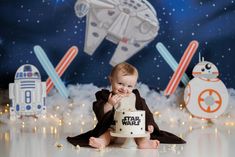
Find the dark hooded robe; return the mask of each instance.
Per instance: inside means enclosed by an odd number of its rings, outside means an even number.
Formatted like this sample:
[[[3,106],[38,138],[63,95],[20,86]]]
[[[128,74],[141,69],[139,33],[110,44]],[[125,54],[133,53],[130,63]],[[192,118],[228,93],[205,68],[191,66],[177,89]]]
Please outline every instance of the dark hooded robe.
[[[98,137],[107,131],[114,122],[114,116],[115,110],[114,108],[106,113],[104,113],[104,106],[108,100],[109,95],[110,91],[104,89],[100,91],[99,91],[95,94],[96,98],[96,100],[93,104],[93,111],[94,111],[97,118],[98,122],[95,128],[94,129],[82,134],[72,137],[67,137],[68,141],[75,146],[77,145],[84,146],[89,146],[89,138],[92,137]],[[154,120],[153,115],[149,109],[144,99],[140,96],[139,91],[135,89],[133,92],[136,96],[136,105],[135,103],[136,110],[144,110],[146,113],[146,117],[145,130],[147,130],[147,126],[151,124],[154,128],[154,130],[150,135],[150,139],[154,140],[155,139],[159,140],[161,142],[159,143],[176,144],[182,144],[186,143],[184,140],[171,133],[164,131],[159,129],[158,125],[156,124]]]

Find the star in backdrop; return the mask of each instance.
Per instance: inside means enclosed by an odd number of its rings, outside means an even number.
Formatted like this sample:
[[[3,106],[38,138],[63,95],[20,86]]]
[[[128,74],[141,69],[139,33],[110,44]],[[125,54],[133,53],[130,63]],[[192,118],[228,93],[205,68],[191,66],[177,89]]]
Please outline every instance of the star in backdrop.
[[[116,45],[106,40],[101,44],[92,56],[87,55],[83,50],[84,43],[86,18],[78,19],[75,14],[74,9],[75,0],[40,0],[36,1],[24,0],[16,0],[6,1],[2,0],[0,4],[0,88],[7,89],[9,83],[14,81],[14,76],[18,67],[27,63],[35,65],[41,73],[43,82],[48,77],[33,52],[33,45],[40,45],[46,52],[53,65],[56,66],[59,61],[70,47],[74,45],[78,47],[79,51],[78,55],[61,78],[67,84],[75,84],[92,83],[98,86],[105,86],[109,85],[108,76],[112,68],[109,62],[115,50]],[[234,60],[235,56],[234,52],[235,48],[235,32],[234,28],[235,22],[235,4],[234,0],[168,0],[149,0],[155,9],[160,23],[160,28],[158,36],[148,45],[138,53],[129,59],[128,62],[136,66],[140,74],[139,81],[148,85],[151,89],[164,90],[168,83],[173,72],[169,66],[156,50],[155,46],[158,42],[162,42],[168,49],[178,62],[182,56],[186,48],[190,41],[195,40],[199,41],[199,47],[186,72],[190,78],[193,67],[198,63],[198,56],[199,52],[207,60],[215,64],[218,68],[220,72],[220,77],[228,88],[235,88],[235,74],[233,68],[235,64]]]

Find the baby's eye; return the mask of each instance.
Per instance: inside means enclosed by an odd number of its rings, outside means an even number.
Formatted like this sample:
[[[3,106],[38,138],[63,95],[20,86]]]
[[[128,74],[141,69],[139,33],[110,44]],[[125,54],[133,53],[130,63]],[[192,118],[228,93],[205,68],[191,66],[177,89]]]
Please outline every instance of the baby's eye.
[[[129,88],[132,88],[134,86],[128,85]]]
[[[118,83],[119,85],[123,85],[123,83]]]

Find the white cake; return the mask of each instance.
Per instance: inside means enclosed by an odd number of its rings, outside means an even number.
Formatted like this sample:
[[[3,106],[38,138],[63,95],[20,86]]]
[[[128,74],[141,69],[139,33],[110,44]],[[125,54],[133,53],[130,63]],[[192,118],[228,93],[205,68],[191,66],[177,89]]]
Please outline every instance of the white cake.
[[[139,110],[135,111],[116,111],[115,116],[115,133],[123,135],[141,135],[145,134],[145,111]]]

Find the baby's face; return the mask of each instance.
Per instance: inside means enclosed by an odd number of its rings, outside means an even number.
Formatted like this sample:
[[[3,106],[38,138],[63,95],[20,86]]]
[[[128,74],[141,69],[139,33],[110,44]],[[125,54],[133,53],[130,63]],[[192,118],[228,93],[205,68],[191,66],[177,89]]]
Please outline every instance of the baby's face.
[[[115,94],[119,94],[125,97],[129,96],[132,92],[136,84],[137,80],[137,76],[135,75],[129,75],[123,76],[122,72],[117,72],[114,76],[110,78],[112,89],[112,90],[114,93]]]

